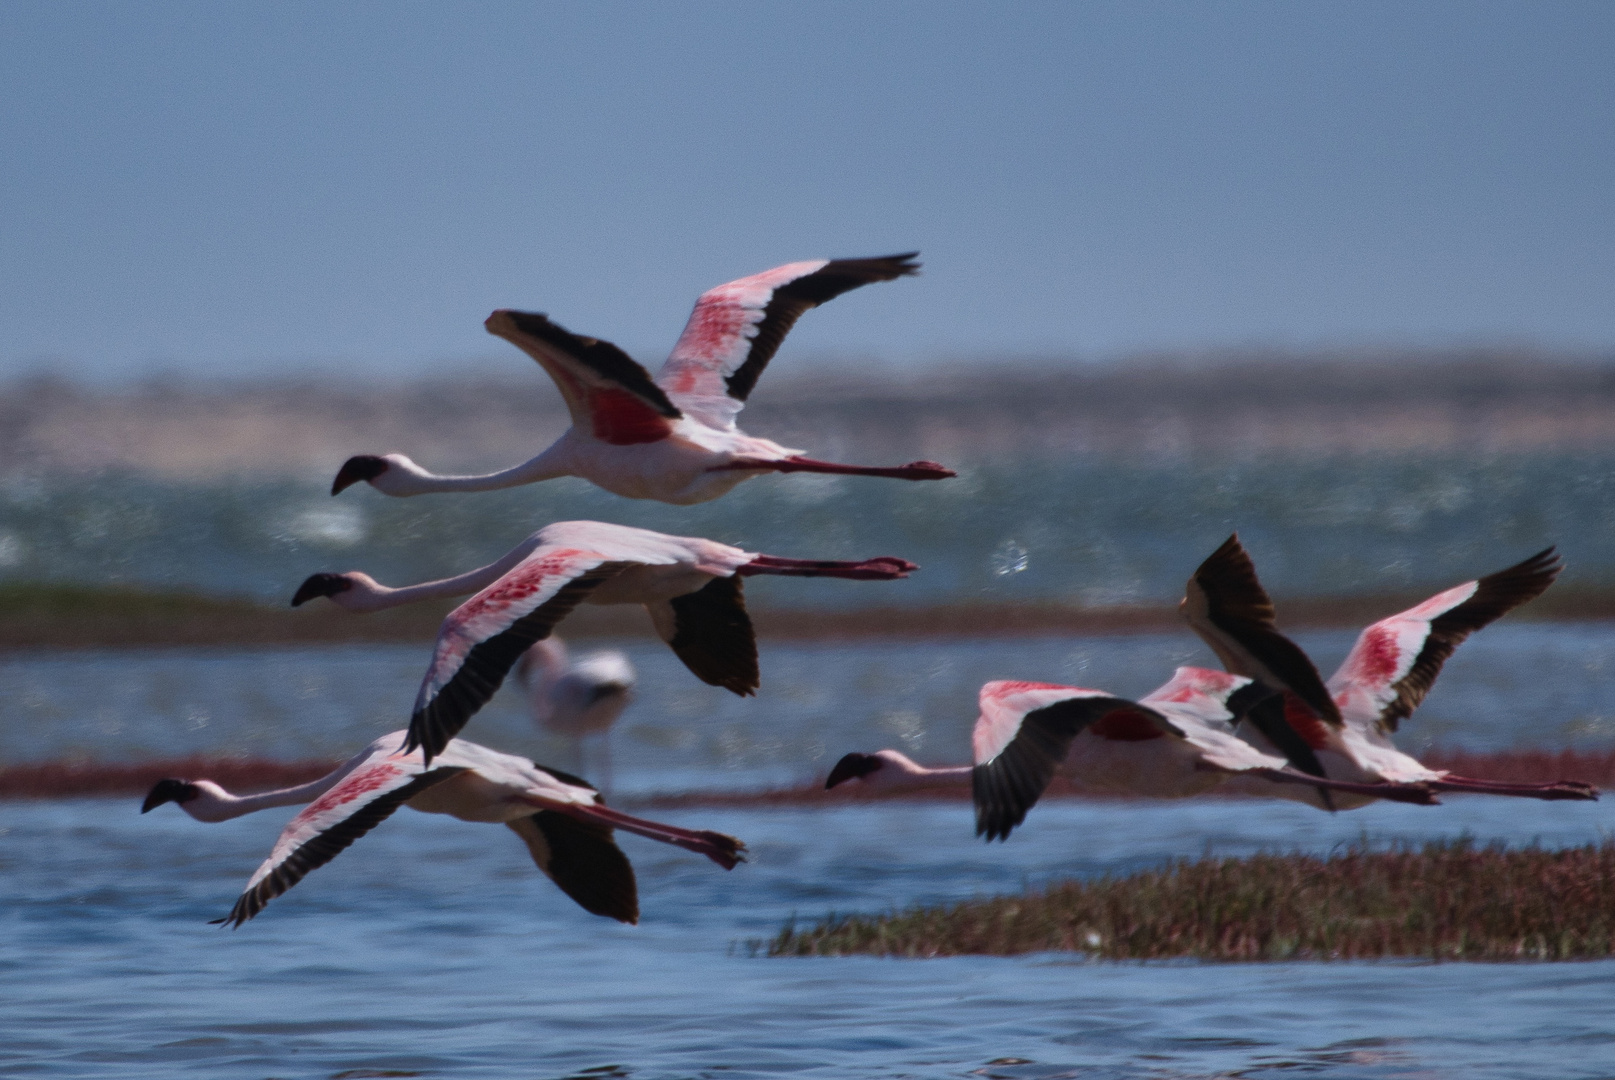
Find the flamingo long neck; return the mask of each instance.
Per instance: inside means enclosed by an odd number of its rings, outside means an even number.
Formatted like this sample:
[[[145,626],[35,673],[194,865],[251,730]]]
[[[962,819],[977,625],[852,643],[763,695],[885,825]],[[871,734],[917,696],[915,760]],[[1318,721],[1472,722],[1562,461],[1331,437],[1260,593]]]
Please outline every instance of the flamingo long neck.
[[[308,803],[334,787],[368,756],[362,753],[327,775],[303,785],[245,796],[237,796],[210,782],[200,782],[206,785],[201,796],[183,805],[185,810],[194,818],[207,822],[221,822],[268,808]]]
[[[407,480],[410,493],[469,492],[496,490],[571,475],[572,471],[565,462],[558,443],[536,457],[520,465],[489,474],[456,476],[437,475],[423,471]]]
[[[451,578],[398,588],[376,585],[349,592],[347,606],[354,610],[371,611],[394,607],[429,599],[451,598],[478,592],[492,584],[526,558],[539,543],[536,534],[493,563]]]

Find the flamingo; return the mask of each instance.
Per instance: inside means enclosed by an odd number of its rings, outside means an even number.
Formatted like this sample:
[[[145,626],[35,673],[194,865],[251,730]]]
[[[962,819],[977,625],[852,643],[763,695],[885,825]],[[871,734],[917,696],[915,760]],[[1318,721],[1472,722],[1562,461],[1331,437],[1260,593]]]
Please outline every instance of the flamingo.
[[[1259,750],[1234,735],[1232,721],[1271,691],[1249,679],[1207,669],[1180,666],[1167,683],[1136,702],[1099,690],[1028,681],[991,681],[979,691],[980,716],[973,730],[974,767],[924,768],[894,750],[844,756],[832,770],[825,784],[831,788],[851,778],[891,786],[913,786],[971,780],[977,836],[1005,840],[1044,792],[1058,770],[1064,768],[1081,788],[1155,797],[1183,797],[1203,793],[1234,775],[1257,775],[1278,784],[1356,792],[1426,805],[1436,800],[1420,785],[1350,783],[1317,777],[1295,770],[1284,757]]]
[[[1249,710],[1247,738],[1261,749],[1277,748],[1312,774],[1361,782],[1417,783],[1439,792],[1464,792],[1555,799],[1597,799],[1597,789],[1581,782],[1521,783],[1465,778],[1429,768],[1395,747],[1391,736],[1422,702],[1450,654],[1472,633],[1547,590],[1563,568],[1552,547],[1500,572],[1458,585],[1364,629],[1341,666],[1325,685],[1306,654],[1276,630],[1273,606],[1236,534],[1232,536],[1196,571],[1181,609],[1188,622],[1213,648],[1230,671],[1252,676],[1283,692]],[[1337,806],[1349,810],[1366,802],[1348,790]],[[1326,788],[1315,794],[1327,809],[1337,808]],[[1311,802],[1313,792],[1288,790],[1284,794]]]
[[[451,739],[430,768],[419,753],[398,751],[402,730],[380,737],[329,775],[301,786],[241,797],[208,780],[160,779],[142,804],[142,814],[171,801],[200,822],[221,822],[265,808],[310,803],[285,826],[267,859],[258,867],[227,917],[216,922],[238,927],[259,914],[268,902],[329,861],[403,805],[428,813],[445,813],[465,821],[507,824],[526,844],[538,868],[586,911],[628,923],[638,922],[637,888],[632,866],[613,840],[614,828],[701,853],[727,870],[744,860],[745,844],[719,832],[690,830],[635,817],[606,807],[593,787],[578,777],[464,740]]]
[[[545,730],[568,741],[577,751],[581,762],[582,741],[599,737],[601,791],[611,789],[608,732],[634,697],[636,673],[625,655],[617,650],[594,651],[572,659],[559,636],[553,634],[530,647],[515,664],[515,673],[527,692],[534,721]]]
[[[368,612],[420,600],[476,593],[444,619],[410,722],[407,749],[425,746],[427,764],[492,696],[523,652],[548,634],[577,604],[644,604],[659,635],[699,679],[746,697],[760,685],[755,638],[744,604],[740,578],[758,574],[884,580],[906,577],[917,564],[888,556],[856,562],[789,559],[749,552],[706,539],[669,536],[648,530],[589,521],[559,522],[539,530],[494,563],[452,578],[397,589],[383,586],[362,572],[316,573],[304,581],[292,599],[293,607],[322,596],[353,612]]]
[[[828,463],[740,431],[734,422],[758,379],[799,315],[852,289],[917,273],[916,252],[885,257],[795,262],[721,285],[703,294],[659,375],[653,380],[648,371],[610,342],[574,335],[538,313],[498,309],[485,321],[485,329],[524,350],[552,377],[565,400],[573,424],[550,448],[524,464],[488,475],[435,476],[401,454],[352,456],[333,481],[332,495],[362,480],[387,495],[406,496],[435,492],[492,490],[573,474],[624,497],[688,505],[716,499],[744,481],[765,472],[807,472],[931,480],[957,475],[935,462],[919,461],[891,469]]]

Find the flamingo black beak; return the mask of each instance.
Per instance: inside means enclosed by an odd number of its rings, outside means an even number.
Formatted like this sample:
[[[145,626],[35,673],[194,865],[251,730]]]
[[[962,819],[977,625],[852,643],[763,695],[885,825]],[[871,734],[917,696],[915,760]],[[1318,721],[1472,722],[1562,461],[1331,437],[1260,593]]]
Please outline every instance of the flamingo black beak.
[[[141,814],[147,813],[158,806],[170,801],[181,804],[196,798],[200,793],[196,785],[187,781],[170,778],[166,778],[157,782],[147,795],[141,807]]]
[[[320,597],[330,597],[349,590],[353,587],[352,581],[342,574],[320,572],[310,576],[300,585],[291,601],[291,606],[296,607],[312,599]]]
[[[832,789],[845,781],[866,776],[881,769],[885,763],[877,755],[855,752],[847,754],[837,762],[830,772],[825,783],[825,789]]]
[[[331,495],[336,495],[357,482],[373,480],[387,470],[389,464],[383,457],[372,455],[357,455],[349,458],[342,466],[332,484]]]

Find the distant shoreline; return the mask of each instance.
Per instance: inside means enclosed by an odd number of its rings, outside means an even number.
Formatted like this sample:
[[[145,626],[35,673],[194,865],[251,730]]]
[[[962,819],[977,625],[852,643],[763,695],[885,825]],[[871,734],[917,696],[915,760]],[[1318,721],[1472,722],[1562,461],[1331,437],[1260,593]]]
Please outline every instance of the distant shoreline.
[[[86,585],[0,584],[0,652],[37,649],[266,646],[329,643],[427,642],[434,638],[447,605],[428,605],[357,616],[327,606],[295,611],[247,600],[193,593],[94,588]],[[918,639],[1057,635],[1098,636],[1175,631],[1183,626],[1173,605],[1087,607],[1064,604],[965,603],[897,608],[862,608],[842,610],[754,608],[751,613],[758,637],[768,640],[825,641],[880,638]],[[1282,625],[1288,629],[1356,628],[1425,599],[1422,595],[1387,595],[1284,599]],[[1615,588],[1559,588],[1510,618],[1532,621],[1586,621],[1615,619]],[[566,636],[576,638],[642,637],[651,631],[647,617],[637,607],[582,608],[565,623]]]

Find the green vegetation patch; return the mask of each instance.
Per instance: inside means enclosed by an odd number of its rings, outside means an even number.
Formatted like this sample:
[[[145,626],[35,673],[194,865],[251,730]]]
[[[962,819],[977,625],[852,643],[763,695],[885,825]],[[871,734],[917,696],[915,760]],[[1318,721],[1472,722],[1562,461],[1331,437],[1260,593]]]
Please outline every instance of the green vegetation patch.
[[[1181,959],[1249,961],[1403,958],[1480,961],[1596,959],[1615,955],[1615,841],[1558,851],[1481,846],[1462,840],[1379,851],[1358,847],[1324,858],[1301,854],[1179,861],[1159,871],[1057,884],[1042,891],[872,917],[831,917],[807,930],[788,925],[771,941],[755,943],[770,956],[895,956],[1008,955],[1063,950],[1112,960]]]

